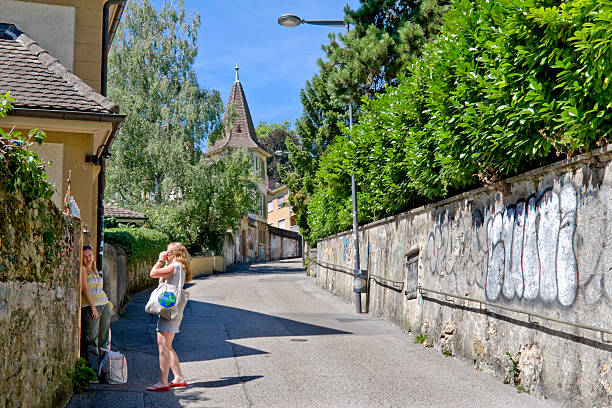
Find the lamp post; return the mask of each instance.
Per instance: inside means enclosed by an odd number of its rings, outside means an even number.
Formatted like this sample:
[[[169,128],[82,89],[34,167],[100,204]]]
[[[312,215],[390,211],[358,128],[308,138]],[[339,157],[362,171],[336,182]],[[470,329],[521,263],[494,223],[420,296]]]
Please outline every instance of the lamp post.
[[[353,170],[351,177],[352,209],[353,222],[354,270],[354,275],[353,292],[355,292],[355,305],[357,313],[361,313],[361,293],[366,292],[366,283],[361,275],[359,255],[358,226],[355,175]],[[349,22],[342,20],[306,20],[292,14],[284,14],[278,18],[278,24],[288,28],[295,27],[301,24],[306,24],[336,27],[345,27],[349,32]],[[349,102],[349,128],[352,129],[353,120],[352,115],[352,102]]]

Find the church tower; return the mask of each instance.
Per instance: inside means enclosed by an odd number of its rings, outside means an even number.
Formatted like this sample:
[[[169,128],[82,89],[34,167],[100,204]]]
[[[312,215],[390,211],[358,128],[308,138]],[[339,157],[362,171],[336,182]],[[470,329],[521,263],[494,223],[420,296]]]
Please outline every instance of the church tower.
[[[238,236],[233,237],[234,245],[228,245],[227,238],[224,247],[224,256],[230,263],[239,262],[263,261],[269,259],[269,251],[267,217],[267,176],[266,159],[272,156],[258,141],[248,105],[238,74],[239,68],[236,64],[235,80],[232,86],[226,107],[225,116],[232,110],[235,117],[231,125],[226,128],[221,138],[205,152],[205,156],[212,158],[227,149],[248,148],[252,155],[253,171],[257,178],[258,186],[257,208],[256,213],[247,214],[241,220],[236,232]],[[225,248],[235,246],[233,253],[229,253]]]

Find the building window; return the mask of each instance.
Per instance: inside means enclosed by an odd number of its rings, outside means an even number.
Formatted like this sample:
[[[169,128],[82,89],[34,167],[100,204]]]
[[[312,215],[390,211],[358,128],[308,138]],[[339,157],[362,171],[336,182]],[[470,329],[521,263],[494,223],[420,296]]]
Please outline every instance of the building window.
[[[258,199],[259,197],[258,204],[258,212],[259,216],[264,217],[265,217],[264,197],[262,194],[259,194]]]
[[[257,156],[258,155],[253,154],[253,161],[255,173],[255,175],[261,179],[265,179],[264,175],[265,173],[265,165],[264,160]]]
[[[418,263],[419,253],[418,249],[416,249],[411,251],[405,255],[405,263],[404,267],[406,276],[405,294],[408,300],[417,298],[418,278]]]
[[[286,204],[286,195],[282,195],[278,197],[278,207],[281,208],[285,206]]]
[[[274,210],[273,200],[269,200],[268,203],[268,213],[273,212]]]
[[[285,229],[285,219],[282,219],[278,221],[278,228],[283,229]]]

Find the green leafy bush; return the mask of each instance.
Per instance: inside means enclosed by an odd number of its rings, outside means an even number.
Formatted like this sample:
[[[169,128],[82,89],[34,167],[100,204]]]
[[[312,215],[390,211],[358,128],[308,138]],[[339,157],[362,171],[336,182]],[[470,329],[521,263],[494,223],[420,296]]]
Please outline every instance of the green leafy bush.
[[[97,381],[97,374],[92,368],[88,366],[84,358],[80,358],[76,361],[74,370],[68,375],[70,376],[74,392],[78,394],[86,392],[90,387],[91,382]]]
[[[46,135],[38,129],[31,130],[26,137],[17,132],[6,132],[0,129],[0,183],[11,193],[21,193],[27,204],[40,198],[50,199],[53,193],[53,187],[47,180],[47,175],[44,169],[43,162],[35,153],[28,149],[34,142],[41,145]],[[15,100],[7,93],[0,96],[0,117],[5,117],[7,112],[13,107],[9,103]]]
[[[396,87],[387,87],[386,93],[364,102],[364,112],[357,126],[345,130],[350,140],[337,140],[324,156],[317,174],[318,186],[309,204],[308,221],[312,228],[310,241],[338,232],[351,226],[350,174],[354,170],[358,186],[358,202],[360,223],[381,218],[477,185],[496,183],[500,179],[555,160],[607,144],[612,132],[612,87],[610,83],[612,68],[612,0],[574,0],[561,3],[551,0],[459,0],[446,15],[442,31],[436,40],[425,46],[422,58],[414,61]]]
[[[141,228],[122,227],[118,228],[112,228],[105,230],[104,235],[105,241],[110,244],[125,249],[128,255],[129,262],[133,262],[139,260],[145,260],[156,257],[158,253],[166,249],[170,241],[167,235],[158,231],[146,228]]]

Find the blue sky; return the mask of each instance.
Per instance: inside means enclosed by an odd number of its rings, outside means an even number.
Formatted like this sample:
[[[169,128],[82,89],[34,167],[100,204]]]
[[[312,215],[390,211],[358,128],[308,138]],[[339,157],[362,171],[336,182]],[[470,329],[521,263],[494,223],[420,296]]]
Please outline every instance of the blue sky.
[[[299,0],[291,1],[269,0],[184,0],[184,6],[187,11],[193,10],[199,12],[202,21],[198,39],[198,56],[194,67],[201,87],[219,90],[225,104],[235,77],[233,68],[237,63],[240,68],[240,77],[255,126],[262,121],[269,123],[290,120],[292,125],[302,112],[299,93],[305,82],[318,72],[317,59],[324,56],[321,45],[328,43],[328,33],[333,32],[345,32],[345,28],[316,26],[304,24],[294,28],[286,28],[278,25],[277,20],[280,15],[289,13],[297,15],[304,19],[342,19],[344,6],[348,3],[354,10],[359,7],[359,0]],[[153,4],[158,7],[162,4],[162,0],[153,0]]]

